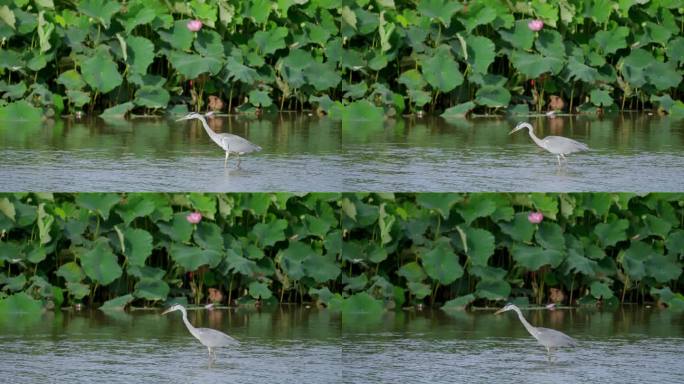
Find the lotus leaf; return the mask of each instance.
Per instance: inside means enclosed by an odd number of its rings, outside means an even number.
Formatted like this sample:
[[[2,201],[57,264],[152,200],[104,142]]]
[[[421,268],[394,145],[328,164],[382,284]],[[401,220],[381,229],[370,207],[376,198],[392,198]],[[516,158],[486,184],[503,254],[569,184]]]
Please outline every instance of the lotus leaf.
[[[120,296],[109,300],[103,303],[103,305],[98,308],[102,311],[123,311],[127,305],[131,303],[134,299],[133,294],[125,294],[127,295]]]
[[[450,26],[451,20],[454,14],[463,8],[463,5],[457,2],[445,0],[426,0],[418,3],[417,11],[430,18],[439,20],[447,29]]]
[[[594,298],[599,299],[607,300],[613,297],[613,292],[607,284],[598,281],[594,281],[590,287],[591,294]]]
[[[75,201],[78,206],[95,212],[105,220],[109,218],[110,210],[122,199],[119,195],[111,193],[83,193],[77,195]]]
[[[285,240],[284,230],[286,229],[288,224],[286,220],[279,219],[265,223],[258,223],[253,227],[252,232],[256,237],[258,244],[264,247],[268,246],[272,246],[279,241]]]
[[[467,227],[464,231],[467,241],[467,251],[466,253],[470,259],[473,265],[486,266],[491,255],[493,255],[495,248],[495,240],[493,235],[488,231],[484,229]]]
[[[126,255],[129,265],[136,266],[144,266],[147,259],[151,254],[153,247],[152,241],[153,241],[152,237],[149,232],[142,229],[127,228],[124,232],[125,255]]]
[[[514,240],[525,242],[530,242],[535,231],[535,227],[529,222],[527,213],[516,213],[511,222],[502,222],[498,223],[499,227],[501,228],[502,232],[510,236]]]
[[[167,283],[161,280],[150,278],[142,278],[136,283],[134,293],[133,291],[133,296],[137,298],[142,298],[146,300],[164,300],[167,298],[170,288]]]
[[[474,294],[468,294],[463,296],[457,297],[453,299],[446,302],[442,307],[443,310],[463,310],[471,303],[476,299]]]
[[[68,282],[80,282],[85,278],[85,274],[81,268],[77,263],[72,261],[73,262],[68,262],[60,266],[60,267],[55,274],[63,278]]]
[[[93,89],[102,93],[106,93],[111,91],[122,83],[122,75],[118,72],[116,64],[106,49],[98,49],[95,55],[83,61],[81,65],[82,76],[86,83],[92,87]]]
[[[463,83],[463,77],[458,69],[458,65],[451,54],[449,46],[440,46],[436,51],[434,55],[425,61],[422,66],[422,70],[424,78],[433,88],[442,92],[449,92],[459,85]]]
[[[445,220],[449,218],[451,209],[453,205],[463,200],[463,196],[458,194],[446,193],[424,193],[416,196],[416,203],[421,206],[428,209],[433,209],[439,213]]]
[[[509,283],[505,281],[501,280],[481,280],[476,286],[475,295],[480,298],[485,298],[489,300],[504,300],[508,298],[511,291],[511,287]]]
[[[171,256],[176,263],[187,271],[196,271],[200,266],[207,265],[211,268],[216,267],[221,261],[223,257],[222,253],[216,250],[210,249],[204,249],[178,244],[172,244],[169,251]]]
[[[452,250],[447,241],[439,241],[433,249],[421,255],[422,263],[427,275],[444,285],[450,284],[463,275],[463,269],[459,262],[458,257]]]
[[[80,262],[86,275],[93,281],[101,285],[107,285],[121,276],[122,270],[117,261],[117,257],[113,254],[111,249],[107,240],[103,238],[99,238],[95,242],[92,248],[80,255]]]
[[[26,314],[37,315],[41,313],[43,309],[40,301],[34,299],[24,292],[19,292],[4,298],[0,299],[0,314]]]
[[[57,79],[57,83],[62,84],[65,88],[69,89],[78,90],[82,89],[85,85],[85,84],[79,72],[75,70],[67,70],[61,74]]]
[[[563,262],[564,256],[562,252],[554,249],[548,249],[520,244],[514,244],[511,251],[513,257],[520,265],[528,270],[533,271],[539,270],[542,266],[549,265],[554,268],[561,264]]]
[[[162,222],[156,224],[159,226],[160,231],[168,236],[174,241],[181,243],[187,242],[190,238],[192,234],[193,229],[192,224],[189,223],[186,217],[188,213],[177,213],[173,215],[173,218],[170,223],[166,223]]]
[[[629,222],[624,219],[620,219],[607,223],[601,223],[596,225],[594,232],[603,246],[614,246],[619,242],[627,239],[626,230],[629,226]]]
[[[34,122],[38,122],[42,120],[42,114],[41,110],[33,106],[25,100],[19,100],[0,107],[0,121],[11,121]]]

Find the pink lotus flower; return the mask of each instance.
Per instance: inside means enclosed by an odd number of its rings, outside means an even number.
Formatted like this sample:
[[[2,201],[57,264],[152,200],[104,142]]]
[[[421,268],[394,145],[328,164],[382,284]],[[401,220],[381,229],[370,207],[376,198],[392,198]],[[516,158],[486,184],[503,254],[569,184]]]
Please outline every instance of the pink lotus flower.
[[[533,224],[538,224],[542,222],[543,220],[543,214],[540,212],[531,212],[530,214],[529,212],[528,218],[529,222]]]
[[[191,20],[187,22],[187,27],[190,31],[195,32],[199,31],[201,29],[203,25],[201,21],[199,20]]]
[[[536,19],[528,22],[528,28],[533,31],[539,31],[543,28],[544,24],[542,20]]]
[[[196,224],[200,222],[202,218],[202,217],[201,213],[197,212],[192,212],[186,216],[187,221],[192,224]]]

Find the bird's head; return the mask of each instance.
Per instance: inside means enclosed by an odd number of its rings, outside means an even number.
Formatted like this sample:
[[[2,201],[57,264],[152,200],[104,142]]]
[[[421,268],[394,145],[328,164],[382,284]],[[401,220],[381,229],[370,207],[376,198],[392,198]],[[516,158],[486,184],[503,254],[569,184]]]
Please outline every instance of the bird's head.
[[[177,121],[181,121],[195,119],[196,119],[202,116],[200,114],[195,112],[192,112],[181,118],[176,120]]]
[[[529,123],[525,122],[521,122],[516,125],[516,127],[508,134],[512,134],[518,131],[526,128],[531,129],[532,127]]]
[[[183,306],[179,304],[176,304],[170,307],[161,314],[164,315],[165,315],[171,312],[178,310],[182,310],[183,308]]]
[[[514,304],[509,303],[504,306],[504,307],[494,313],[497,315],[510,310],[517,308]]]

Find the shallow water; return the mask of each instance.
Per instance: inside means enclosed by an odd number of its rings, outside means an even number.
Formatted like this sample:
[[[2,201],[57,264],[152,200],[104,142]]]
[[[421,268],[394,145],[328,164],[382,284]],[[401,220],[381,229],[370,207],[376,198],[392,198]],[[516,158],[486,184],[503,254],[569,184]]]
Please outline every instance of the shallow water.
[[[587,143],[592,151],[569,155],[567,163],[559,168],[554,156],[537,147],[524,131],[508,134],[518,120],[498,118],[477,118],[448,122],[438,117],[390,120],[379,124],[359,123],[341,124],[322,118],[285,114],[256,120],[242,117],[218,118],[211,120],[213,130],[241,135],[263,147],[260,153],[246,155],[238,168],[234,158],[223,168],[224,152],[210,140],[198,122],[177,122],[161,119],[138,119],[113,125],[99,120],[78,122],[63,120],[33,126],[22,123],[0,122],[0,191],[369,191],[655,191],[680,191],[684,189],[684,120],[675,121],[666,117],[631,115],[599,118],[585,117],[530,118],[538,136],[561,135]]]
[[[162,317],[158,311],[139,311],[107,315],[96,311],[48,313],[36,319],[0,317],[0,371],[3,383],[35,383],[54,382],[87,383],[96,381],[110,383],[156,382],[305,383],[483,383],[500,382],[565,383],[586,382],[679,383],[684,372],[681,360],[684,350],[684,315],[661,310],[627,307],[613,311],[578,310],[524,310],[531,324],[557,329],[570,335],[578,341],[578,347],[556,351],[552,363],[547,362],[546,352],[525,330],[513,313],[496,316],[490,311],[445,313],[441,311],[391,312],[380,318],[341,318],[325,310],[283,307],[275,310],[241,310],[189,311],[189,320],[197,326],[217,328],[240,340],[238,347],[219,349],[217,361],[210,365],[206,349],[186,331],[178,311]]]
[[[2,383],[43,383],[50,382],[73,383],[214,383],[219,382],[242,383],[335,383],[340,382],[339,322],[327,312],[303,309],[283,310],[273,312],[237,311],[188,311],[189,320],[197,327],[209,327],[222,330],[241,341],[237,347],[218,349],[216,362],[210,364],[206,348],[191,336],[183,324],[180,313],[175,312],[165,316],[148,312],[120,313],[109,315],[97,312],[47,314],[30,324],[0,318],[0,370]]]
[[[684,187],[684,119],[677,122],[666,118],[641,115],[625,115],[605,118],[578,117],[534,118],[526,119],[478,118],[448,122],[438,117],[398,121],[363,131],[353,128],[343,129],[344,166],[345,174],[344,184],[348,190],[427,191],[628,191],[638,192],[659,191],[681,191]],[[510,131],[520,121],[528,121],[534,125],[536,135],[541,138],[551,135],[568,137],[587,144],[591,151],[567,155],[567,163],[559,167],[555,156],[536,146],[525,129],[509,136]]]
[[[499,383],[613,383],[618,382],[641,383],[647,382],[668,383],[681,382],[684,369],[681,359],[684,352],[684,316],[656,310],[626,309],[615,312],[603,312],[580,310],[558,310],[551,312],[544,310],[523,311],[533,325],[557,329],[570,335],[578,341],[578,347],[556,351],[552,363],[547,362],[546,351],[526,331],[513,313],[508,312],[496,317],[492,312],[460,313],[446,314],[442,312],[402,313],[387,315],[375,325],[349,326],[343,323],[343,351],[345,382],[352,383],[378,382],[389,383]]]

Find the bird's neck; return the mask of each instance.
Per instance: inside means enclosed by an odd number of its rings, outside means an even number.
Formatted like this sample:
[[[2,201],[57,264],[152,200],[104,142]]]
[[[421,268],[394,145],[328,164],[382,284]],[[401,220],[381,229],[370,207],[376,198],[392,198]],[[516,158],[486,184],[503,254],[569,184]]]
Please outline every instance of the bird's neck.
[[[528,127],[528,134],[537,145],[543,148],[546,148],[546,146],[543,141],[538,138],[534,133],[532,127],[530,127],[532,126]]]
[[[537,336],[537,332],[536,328],[531,325],[524,317],[521,312],[518,308],[515,308],[515,312],[516,312],[519,318],[519,319],[529,333],[536,338]]]
[[[195,327],[190,323],[187,317],[187,312],[183,308],[182,313],[182,318],[187,328],[191,334],[197,338],[198,338]]]
[[[218,144],[221,145],[219,135],[212,130],[209,126],[205,118],[201,116],[198,117],[203,127],[212,140]]]

